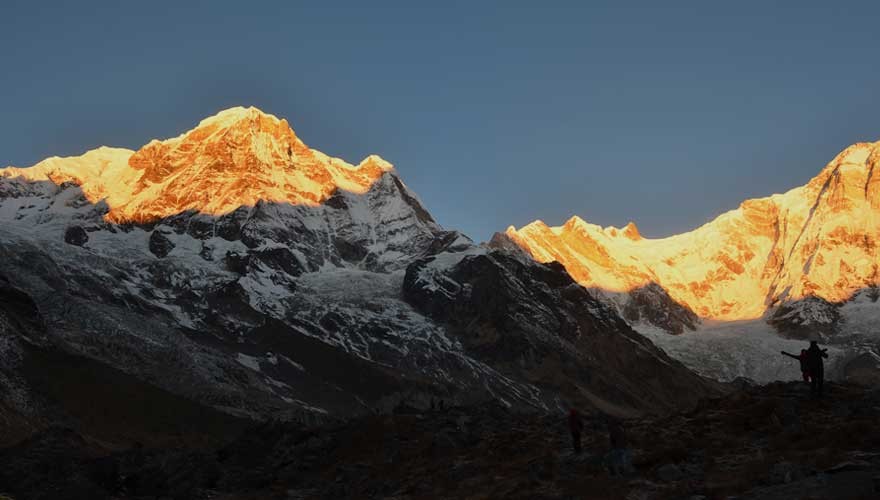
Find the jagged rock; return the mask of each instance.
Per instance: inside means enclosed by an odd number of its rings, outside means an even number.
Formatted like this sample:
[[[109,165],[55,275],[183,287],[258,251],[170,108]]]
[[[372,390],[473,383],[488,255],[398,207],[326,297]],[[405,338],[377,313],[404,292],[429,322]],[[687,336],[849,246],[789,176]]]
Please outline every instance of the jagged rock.
[[[44,332],[46,328],[45,321],[36,303],[31,296],[11,284],[8,278],[0,274],[0,333],[6,334],[17,333],[30,337]]]
[[[649,283],[648,285],[630,291],[622,310],[623,317],[632,323],[638,323],[642,322],[656,326],[673,334],[682,334],[686,329],[695,330],[700,321],[699,317],[686,306],[675,302],[664,289],[655,283]]]
[[[691,390],[711,392],[711,388],[632,331],[614,310],[593,297],[588,291],[576,285],[559,264],[524,263],[502,251],[477,254],[447,254],[418,261],[408,266],[403,285],[403,296],[413,306],[446,325],[467,350],[511,377],[540,381],[546,377],[566,381],[564,385],[572,388],[562,394],[585,407],[592,407],[597,401],[582,400],[582,393],[597,394],[597,388],[607,384],[617,386],[609,404],[619,406],[643,406],[649,400],[661,406],[667,397],[671,401],[689,399]],[[623,380],[650,380],[654,371],[663,372],[668,384],[663,388],[642,384],[630,384]],[[638,345],[639,361],[635,363],[622,362],[625,356],[622,351],[633,352],[633,345]],[[590,356],[601,351],[602,357]]]
[[[788,337],[805,340],[816,340],[833,335],[837,330],[841,316],[838,305],[818,297],[811,296],[801,300],[788,302],[776,309],[768,320],[779,332]]]
[[[191,217],[186,228],[186,233],[197,239],[206,239],[215,235],[215,222],[212,218],[196,217]]]
[[[514,241],[508,234],[500,232],[495,232],[491,238],[487,246],[492,249],[501,250],[523,262],[527,262],[532,259],[531,255]]]
[[[214,250],[210,245],[202,244],[199,254],[204,260],[211,261],[214,259],[213,250]]]
[[[306,270],[298,258],[293,254],[289,248],[283,247],[275,247],[273,248],[259,249],[249,253],[249,260],[248,265],[257,266],[262,265],[268,268],[283,272],[290,276],[295,277],[301,275]]]
[[[424,254],[429,256],[438,254],[444,252],[459,252],[467,249],[473,246],[473,242],[468,237],[457,231],[448,231],[439,233],[425,250]]]
[[[247,253],[230,252],[232,251],[226,253],[224,260],[225,267],[230,271],[240,275],[243,275],[247,273],[251,256]]]
[[[77,246],[83,246],[89,239],[87,232],[80,226],[69,226],[65,231],[64,237],[64,241],[69,244]]]
[[[154,230],[150,235],[148,247],[151,253],[160,258],[164,258],[174,249],[175,245],[165,234],[158,230]]]
[[[351,242],[342,238],[336,237],[333,242],[335,248],[342,260],[350,262],[358,262],[364,259],[368,252],[364,245],[356,242]]]

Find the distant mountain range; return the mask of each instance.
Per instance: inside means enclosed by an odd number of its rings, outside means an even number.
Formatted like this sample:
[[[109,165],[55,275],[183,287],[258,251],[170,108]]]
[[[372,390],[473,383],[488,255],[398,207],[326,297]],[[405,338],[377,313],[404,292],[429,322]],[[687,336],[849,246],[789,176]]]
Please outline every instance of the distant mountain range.
[[[99,402],[109,394],[90,382],[112,372],[121,392],[137,400],[145,384],[169,395],[153,397],[173,402],[182,397],[206,408],[244,417],[317,420],[435,404],[463,404],[492,400],[512,408],[546,413],[573,405],[627,415],[692,404],[703,396],[719,392],[720,386],[693,373],[633,330],[614,305],[574,282],[561,264],[536,262],[504,237],[479,246],[462,234],[441,227],[388,163],[374,155],[355,166],[308,148],[285,121],[253,108],[234,108],[222,112],[176,138],[152,142],[137,151],[103,147],[72,158],[49,158],[30,168],[0,168],[0,294],[11,299],[0,310],[0,408],[19,415],[23,423],[49,417],[91,422],[90,410],[59,397],[73,381],[59,366],[81,365],[94,367],[74,390]]]
[[[677,334],[696,327],[702,319],[727,321],[764,318],[787,335],[802,337],[833,334],[842,324],[839,306],[862,296],[877,301],[880,260],[880,143],[858,143],[845,149],[805,186],[764,198],[744,201],[739,207],[690,232],[661,239],[643,239],[633,222],[621,229],[590,224],[575,215],[560,227],[550,227],[538,220],[519,229],[511,227],[503,234],[540,262],[559,261],[576,281],[616,306],[623,316],[634,323],[647,323]]]

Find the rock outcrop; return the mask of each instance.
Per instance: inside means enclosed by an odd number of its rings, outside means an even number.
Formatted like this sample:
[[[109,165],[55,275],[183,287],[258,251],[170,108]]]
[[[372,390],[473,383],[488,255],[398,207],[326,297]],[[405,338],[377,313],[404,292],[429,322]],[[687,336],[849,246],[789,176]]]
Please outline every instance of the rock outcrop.
[[[616,312],[573,281],[561,265],[524,263],[502,251],[446,254],[418,261],[408,267],[403,284],[403,298],[429,317],[445,326],[450,336],[460,341],[470,355],[494,367],[511,379],[531,382],[540,387],[567,387],[558,394],[566,399],[565,406],[596,407],[616,414],[634,414],[645,408],[662,409],[697,403],[692,394],[710,394],[716,387],[686,369],[628,327]]]
[[[84,229],[80,226],[72,226],[67,228],[64,234],[64,241],[72,245],[79,246],[83,246],[88,240],[88,235]]]

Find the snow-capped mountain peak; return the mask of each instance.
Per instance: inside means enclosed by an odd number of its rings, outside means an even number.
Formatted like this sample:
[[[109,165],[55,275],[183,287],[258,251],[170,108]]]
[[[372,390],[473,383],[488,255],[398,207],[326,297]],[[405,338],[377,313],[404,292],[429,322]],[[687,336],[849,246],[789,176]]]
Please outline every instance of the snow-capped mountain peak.
[[[29,169],[4,169],[4,177],[20,177],[27,181],[48,180],[58,184],[71,181],[80,186],[88,200],[93,203],[103,200],[110,206],[106,219],[113,222],[146,222],[192,210],[211,215],[226,214],[242,206],[254,206],[259,200],[313,206],[320,204],[338,190],[364,194],[385,172],[393,171],[392,165],[373,154],[356,166],[309,148],[292,130],[287,121],[253,108],[235,107],[201,121],[198,126],[177,137],[165,140],[154,140],[135,152],[123,149],[100,148],[74,158],[50,158]]]
[[[880,280],[877,236],[880,232],[880,142],[854,144],[839,154],[810,182],[785,193],[745,201],[737,208],[690,232],[659,239],[643,239],[632,222],[622,229],[600,227],[575,216],[559,227],[549,227],[539,220],[519,229],[509,228],[505,234],[540,262],[559,261],[581,285],[613,294],[625,294],[656,284],[676,302],[704,318],[727,320],[758,318],[777,305],[810,297],[817,297],[831,303],[843,303],[863,289],[875,287]]]

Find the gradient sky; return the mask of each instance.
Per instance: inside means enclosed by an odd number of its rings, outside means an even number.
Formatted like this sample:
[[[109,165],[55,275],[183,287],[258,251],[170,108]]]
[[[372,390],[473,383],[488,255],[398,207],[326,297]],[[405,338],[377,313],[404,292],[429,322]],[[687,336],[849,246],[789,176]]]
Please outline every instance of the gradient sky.
[[[136,149],[151,139],[176,136],[224,107],[250,104],[287,119],[308,145],[355,163],[371,152],[390,160],[440,223],[482,240],[511,224],[520,226],[538,218],[557,226],[574,214],[597,224],[621,226],[634,219],[644,235],[659,237],[694,228],[749,197],[763,196],[803,184],[849,143],[880,140],[880,1],[676,2],[430,2],[314,2],[213,1],[209,2],[16,2],[0,3],[0,165],[26,166],[52,155],[75,155],[102,144]]]

